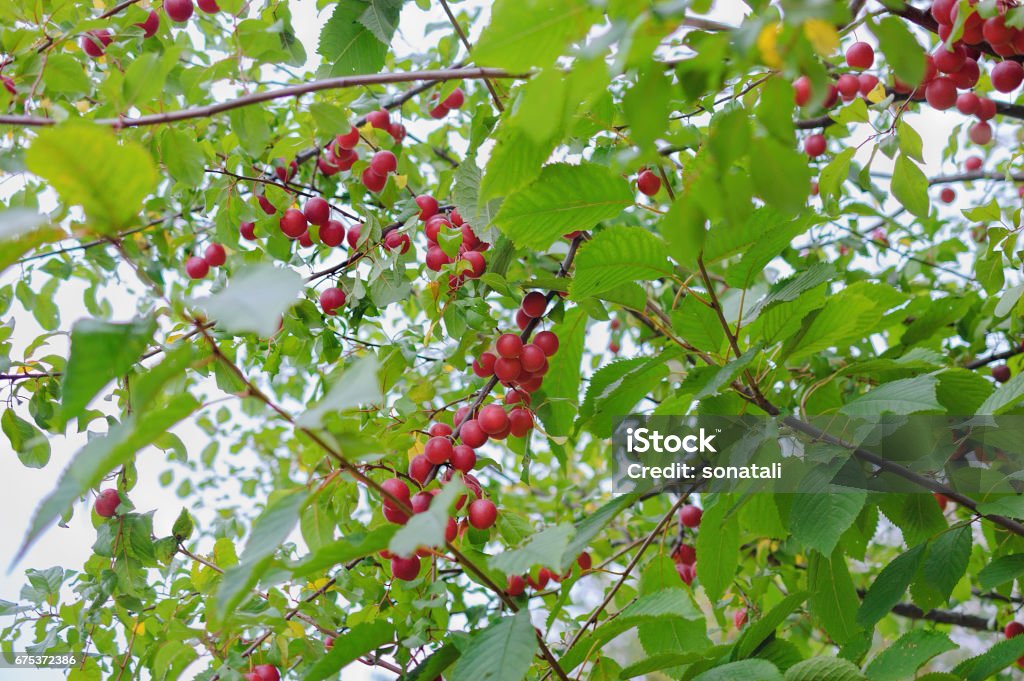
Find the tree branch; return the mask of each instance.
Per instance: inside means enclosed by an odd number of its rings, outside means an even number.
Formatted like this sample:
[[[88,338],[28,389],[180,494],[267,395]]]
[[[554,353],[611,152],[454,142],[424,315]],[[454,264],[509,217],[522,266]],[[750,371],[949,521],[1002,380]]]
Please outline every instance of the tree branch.
[[[433,83],[453,80],[496,79],[528,79],[531,74],[511,74],[501,69],[485,68],[454,68],[450,69],[387,73],[330,78],[255,93],[213,104],[132,118],[125,117],[97,119],[90,122],[118,129],[156,125],[198,118],[208,118],[223,112],[278,99],[295,97],[314,92],[393,83],[414,82],[426,82]],[[11,125],[29,127],[40,127],[56,125],[58,120],[47,117],[8,115],[0,115],[0,125]]]

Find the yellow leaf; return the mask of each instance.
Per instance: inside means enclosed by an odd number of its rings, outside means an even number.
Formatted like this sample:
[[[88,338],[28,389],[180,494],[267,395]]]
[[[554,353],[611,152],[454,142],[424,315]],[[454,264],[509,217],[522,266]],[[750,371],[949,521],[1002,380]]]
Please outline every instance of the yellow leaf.
[[[827,21],[820,19],[808,19],[803,25],[803,30],[807,38],[816,52],[823,57],[831,55],[838,49],[840,41],[838,33],[834,25]]]
[[[101,0],[93,0],[93,4],[95,9],[104,9],[105,7],[105,3]]]
[[[134,629],[134,633],[138,635],[143,635],[145,632],[145,623],[140,621],[135,625]]]
[[[868,93],[867,98],[871,103],[876,104],[886,99],[887,95],[885,87],[881,81],[875,85],[875,87]]]
[[[400,190],[405,189],[408,183],[408,176],[404,175],[395,175],[393,177],[396,187]]]
[[[778,48],[778,41],[781,30],[781,26],[777,23],[772,23],[765,26],[761,31],[757,39],[757,46],[761,56],[762,61],[768,66],[775,68],[782,68],[782,60]]]
[[[316,591],[323,588],[328,582],[329,578],[323,577],[315,580],[310,583],[311,590]]]
[[[298,622],[294,620],[290,620],[287,625],[289,630],[293,637],[297,638],[301,638],[305,636],[305,631],[302,625]]]
[[[79,100],[75,105],[77,109],[78,109],[80,113],[86,113],[90,109],[91,105],[87,100]]]
[[[410,460],[419,454],[423,453],[425,446],[423,442],[417,439],[412,446],[408,451],[408,455]]]

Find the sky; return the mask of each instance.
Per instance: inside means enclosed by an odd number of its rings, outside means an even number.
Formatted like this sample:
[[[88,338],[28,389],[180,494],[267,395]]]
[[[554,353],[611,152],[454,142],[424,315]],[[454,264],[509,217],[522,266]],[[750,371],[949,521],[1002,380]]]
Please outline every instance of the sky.
[[[0,545],[10,549],[0,551],[0,599],[15,601],[24,582],[23,570],[28,567],[43,568],[58,564],[72,568],[82,565],[96,536],[86,512],[77,514],[69,528],[50,528],[12,571],[8,571],[14,548],[20,545],[36,504],[53,489],[57,475],[85,441],[82,434],[53,438],[51,463],[42,470],[24,468],[10,451],[7,439],[0,436],[0,479],[5,480],[4,522],[0,524]],[[150,449],[139,456],[139,483],[131,497],[140,510],[156,509],[155,530],[158,536],[167,533],[182,504],[171,487],[165,488],[157,483],[157,477],[167,466],[161,452]],[[954,126],[964,121],[957,113],[928,111],[908,118],[925,139],[925,172],[930,176],[959,169],[942,161],[941,152]],[[425,26],[446,21],[444,13],[436,2],[428,13],[407,2],[393,48],[400,54],[424,50],[433,39],[425,34]],[[314,69],[318,60],[315,49],[321,26],[331,8],[318,15],[315,0],[293,1],[293,25],[309,56],[308,70]],[[58,300],[64,329],[77,319],[89,316],[82,302],[82,286],[73,282],[61,286]],[[22,348],[42,333],[33,317],[16,305],[9,321],[15,324],[16,347]],[[187,426],[175,430],[193,453],[200,451],[208,437],[195,427]],[[11,672],[0,669],[0,679],[27,679],[37,681],[64,678],[60,672]],[[731,22],[745,7],[735,0],[718,4],[712,18]],[[600,325],[588,338],[588,347],[597,354],[605,351],[609,337],[606,327]],[[117,287],[107,291],[116,309],[134,310],[134,303]],[[365,667],[358,665],[344,673],[346,679],[393,678],[386,671],[374,677]],[[971,199],[979,197],[980,188],[968,193],[958,186],[957,203],[947,210],[968,206]],[[16,177],[0,178],[0,196],[8,195],[20,180]],[[489,2],[474,0],[453,5],[457,9],[480,6],[486,20]],[[872,168],[880,172],[891,172],[889,161],[879,154]],[[49,351],[67,353],[63,337],[54,338]],[[848,143],[861,144],[871,131],[865,127]],[[866,160],[871,144],[866,144],[858,153],[859,160]],[[628,356],[635,347],[627,341],[622,352]],[[996,124],[997,137],[1010,135]],[[0,281],[9,281],[17,273],[6,273]],[[180,477],[185,471],[179,466],[176,470]],[[476,31],[469,36],[471,41],[477,37]],[[416,122],[409,125],[414,133]]]

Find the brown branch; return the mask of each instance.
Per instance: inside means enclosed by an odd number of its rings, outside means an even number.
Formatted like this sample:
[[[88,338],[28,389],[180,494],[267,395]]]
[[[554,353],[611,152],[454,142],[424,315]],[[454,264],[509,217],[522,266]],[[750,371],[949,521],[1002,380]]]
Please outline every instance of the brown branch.
[[[467,52],[467,56],[471,55],[472,49],[471,45],[466,34],[452,12],[446,0],[440,0],[442,6],[450,22],[454,28],[459,38]],[[499,112],[504,112],[504,107],[494,86],[489,78],[483,78],[484,82]]]
[[[130,6],[139,2],[141,0],[124,0],[100,15],[99,18],[109,18],[119,13]]]
[[[393,83],[416,82],[428,82],[433,83],[454,80],[467,80],[492,78],[527,79],[531,74],[511,74],[501,69],[485,68],[455,68],[450,69],[387,73],[330,78],[255,93],[213,104],[132,118],[125,117],[96,119],[92,123],[120,129],[156,125],[199,118],[208,118],[223,112],[278,99],[295,97],[314,92]],[[53,126],[59,122],[55,119],[46,117],[11,115],[0,115],[0,125],[11,125],[29,127]]]
[[[1018,346],[1002,352],[995,353],[973,360],[965,365],[965,368],[974,370],[984,367],[991,363],[1008,359],[1024,352],[1024,347]]]

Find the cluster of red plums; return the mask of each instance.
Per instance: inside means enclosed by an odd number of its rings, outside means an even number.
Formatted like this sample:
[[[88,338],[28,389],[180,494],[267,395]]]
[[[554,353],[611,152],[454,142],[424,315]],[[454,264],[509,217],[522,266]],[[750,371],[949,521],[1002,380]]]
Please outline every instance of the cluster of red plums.
[[[454,271],[449,277],[449,289],[454,290],[461,286],[467,279],[477,279],[482,276],[486,269],[486,257],[482,254],[490,248],[490,243],[479,238],[470,224],[466,223],[457,210],[453,209],[446,214],[439,212],[439,205],[434,197],[422,195],[415,200],[420,210],[418,215],[424,226],[424,231],[428,246],[425,258],[425,263],[428,269],[438,272],[445,266],[454,263],[456,259],[447,254],[441,243],[447,243],[454,239],[461,239],[457,252],[459,262]],[[405,239],[405,249],[408,250],[408,236],[402,235]]]
[[[195,6],[207,14],[215,14],[221,10],[215,0],[183,0],[164,0],[163,8],[169,19],[177,23],[187,22],[193,15]],[[110,29],[103,28],[90,30],[84,33],[80,39],[80,46],[89,57],[98,58],[104,56],[106,48],[113,42],[114,35]],[[150,38],[156,33],[160,25],[160,16],[155,10],[151,10],[145,20],[135,25],[143,30],[144,38]]]
[[[937,23],[939,38],[943,41],[934,52],[926,56],[925,75],[920,83],[910,84],[894,79],[891,88],[894,93],[924,100],[936,110],[947,110],[955,106],[960,113],[979,119],[968,130],[968,138],[977,145],[986,145],[992,140],[992,129],[989,121],[995,116],[997,107],[994,101],[971,91],[979,81],[981,73],[979,62],[991,52],[1001,58],[990,70],[990,80],[994,89],[1003,93],[1014,92],[1024,81],[1024,65],[1012,57],[1024,55],[1024,31],[1007,25],[1006,15],[1011,3],[995,3],[996,13],[985,19],[975,8],[964,22],[961,37],[947,49],[945,42],[952,33],[957,22],[960,6],[956,0],[934,0],[929,11]],[[844,101],[850,101],[859,95],[865,97],[879,84],[879,77],[869,74],[843,73],[831,86],[822,106],[827,109],[832,107],[841,96]],[[851,70],[860,71],[871,68],[874,63],[874,50],[868,43],[856,42],[846,52],[846,64]],[[794,99],[799,106],[806,106],[811,100],[810,80],[802,76],[794,82]],[[826,141],[822,134],[813,134],[805,139],[804,150],[811,158],[825,153]]]
[[[528,586],[536,592],[541,592],[552,582],[559,583],[570,577],[572,573],[572,566],[564,574],[560,574],[546,567],[541,567],[534,573],[530,573],[524,576],[516,575],[507,576],[506,592],[509,596],[517,597],[523,594]],[[586,573],[592,569],[592,558],[588,552],[583,552],[576,558],[576,564],[580,569],[581,573]]]
[[[696,562],[697,558],[696,549],[690,544],[681,541],[679,545],[675,550],[672,555],[676,570],[684,583],[691,585],[697,574]],[[680,508],[678,519],[681,529],[695,529],[699,527],[703,512],[698,506],[687,504]]]
[[[456,88],[443,100],[429,111],[429,115],[435,119],[441,119],[447,116],[453,110],[459,109],[463,106],[465,99],[464,93],[460,88]]]
[[[211,267],[218,267],[224,265],[226,261],[226,253],[225,249],[221,244],[215,243],[211,243],[206,248],[203,256],[193,256],[188,259],[185,264],[186,272],[191,279],[201,279],[207,276]]]

